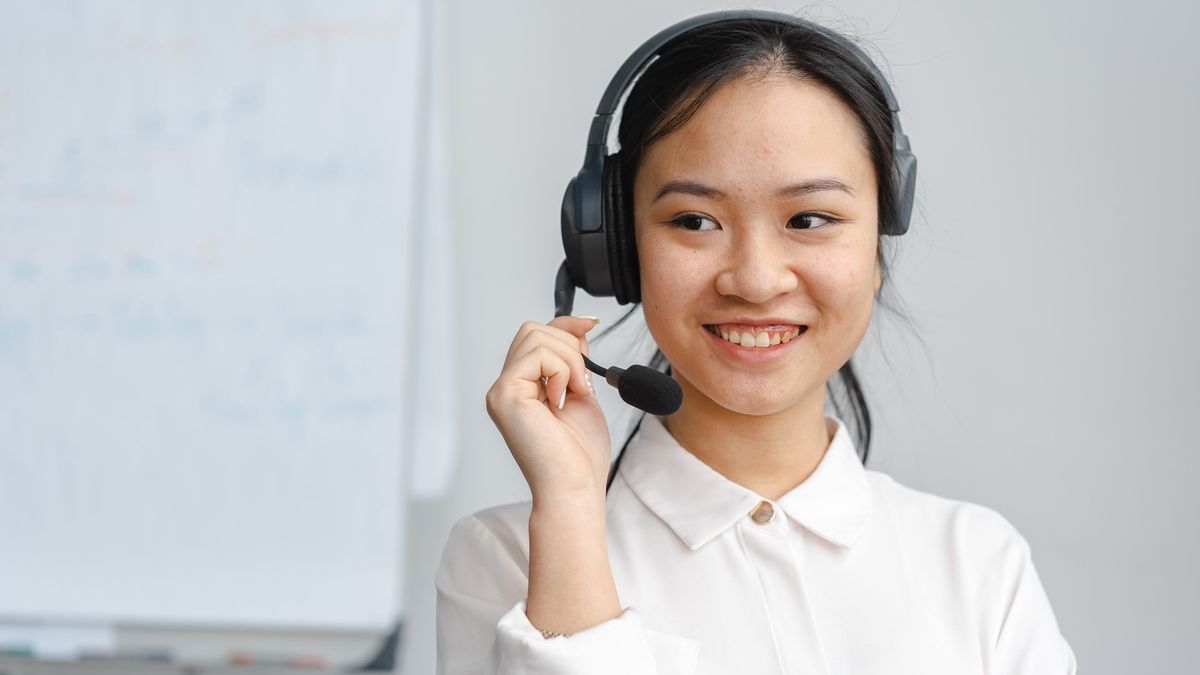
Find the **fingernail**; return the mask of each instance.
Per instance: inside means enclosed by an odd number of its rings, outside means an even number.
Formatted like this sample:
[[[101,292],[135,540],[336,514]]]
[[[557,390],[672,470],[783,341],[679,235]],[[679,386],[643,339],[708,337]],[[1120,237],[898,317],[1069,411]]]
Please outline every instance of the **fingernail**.
[[[581,315],[576,317],[578,318],[590,320],[595,324],[599,323],[600,321],[599,317],[588,315]]]
[[[566,391],[565,387],[560,397],[560,401],[558,403],[558,409],[562,409],[564,407],[567,390]]]
[[[590,372],[585,372],[585,380],[588,387],[590,393],[594,395],[595,391],[593,384],[592,379]]]

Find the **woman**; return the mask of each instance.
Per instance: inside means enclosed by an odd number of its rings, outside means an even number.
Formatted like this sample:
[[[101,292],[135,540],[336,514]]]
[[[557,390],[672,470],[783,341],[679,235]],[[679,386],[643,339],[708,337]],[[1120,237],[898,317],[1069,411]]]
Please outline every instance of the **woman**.
[[[487,408],[530,486],[532,501],[489,508],[459,520],[451,531],[438,572],[438,673],[955,673],[1075,673],[1075,655],[1061,635],[1023,537],[1002,516],[985,507],[914,491],[865,466],[871,419],[849,361],[867,329],[886,271],[880,235],[901,232],[907,209],[897,203],[893,121],[883,87],[844,41],[781,15],[762,13],[756,18],[703,25],[664,46],[627,94],[619,126],[619,187],[628,198],[619,209],[633,226],[640,300],[649,330],[685,396],[671,416],[645,415],[610,473],[612,455],[605,419],[582,359],[594,318],[565,316],[520,326],[499,376],[486,395]],[[847,387],[862,441],[856,443],[839,415],[825,415],[826,387],[837,374]]]

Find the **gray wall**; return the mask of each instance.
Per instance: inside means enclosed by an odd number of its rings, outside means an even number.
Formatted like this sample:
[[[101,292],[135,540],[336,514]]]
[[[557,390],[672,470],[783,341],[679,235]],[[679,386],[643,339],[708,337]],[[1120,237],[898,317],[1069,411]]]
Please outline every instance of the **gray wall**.
[[[1137,672],[1185,672],[1184,641],[1198,626],[1190,610],[1198,604],[1197,492],[1185,488],[1200,467],[1183,418],[1198,407],[1196,290],[1187,261],[1200,244],[1196,211],[1200,54],[1191,32],[1200,19],[1195,3],[980,2],[881,1],[822,3],[809,16],[863,38],[884,56],[920,166],[917,212],[910,233],[900,240],[894,283],[911,325],[881,310],[855,358],[862,361],[877,432],[868,465],[918,489],[993,507],[1010,519],[1032,544],[1034,560],[1063,629],[1085,672],[1097,675]],[[434,670],[434,571],[452,521],[479,508],[528,498],[528,488],[484,409],[483,395],[498,373],[513,333],[524,319],[550,319],[552,277],[562,255],[557,229],[561,190],[580,165],[588,121],[607,81],[629,52],[657,30],[688,15],[733,5],[675,0],[552,3],[512,0],[503,3],[455,1],[448,6],[459,265],[458,325],[466,336],[461,375],[462,448],[453,488],[445,499],[414,505],[406,595],[412,608],[402,655],[406,674]],[[624,311],[614,301],[579,297],[576,311],[611,319]],[[613,361],[628,359],[615,339],[600,352]],[[800,2],[753,6],[796,11]]]

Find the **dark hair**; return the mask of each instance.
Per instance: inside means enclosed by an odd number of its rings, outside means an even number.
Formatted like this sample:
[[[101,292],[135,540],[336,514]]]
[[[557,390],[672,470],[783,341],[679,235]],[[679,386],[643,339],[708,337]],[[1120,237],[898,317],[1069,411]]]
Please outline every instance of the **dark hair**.
[[[621,113],[618,135],[620,150],[608,161],[619,160],[626,212],[619,217],[632,228],[632,189],[642,160],[652,144],[684,125],[720,87],[740,77],[766,77],[777,73],[820,84],[836,95],[857,115],[875,172],[878,188],[878,217],[881,232],[899,216],[893,166],[893,123],[887,100],[872,72],[849,46],[809,27],[756,19],[746,19],[698,28],[667,44],[630,90]],[[863,388],[849,359],[838,371],[852,415],[850,428],[857,437],[862,463],[866,463],[871,440],[872,423]],[[610,469],[607,486],[611,486],[624,451],[640,427],[641,415]],[[657,346],[649,366],[669,374],[671,367]],[[878,254],[884,286],[890,276],[881,234]],[[637,305],[596,336],[602,338],[623,323],[637,309]],[[843,407],[832,390],[832,381],[827,383],[836,415],[843,416]],[[876,298],[883,307],[882,284]]]

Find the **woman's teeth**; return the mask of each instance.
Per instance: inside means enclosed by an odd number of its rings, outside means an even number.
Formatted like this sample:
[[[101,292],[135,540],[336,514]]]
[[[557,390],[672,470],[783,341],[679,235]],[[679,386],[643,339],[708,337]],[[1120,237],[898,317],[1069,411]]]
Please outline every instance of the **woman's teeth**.
[[[737,328],[724,326],[714,326],[708,325],[706,329],[728,341],[746,348],[763,348],[789,342],[805,330],[806,326],[794,326],[786,328],[754,329],[746,327]]]

